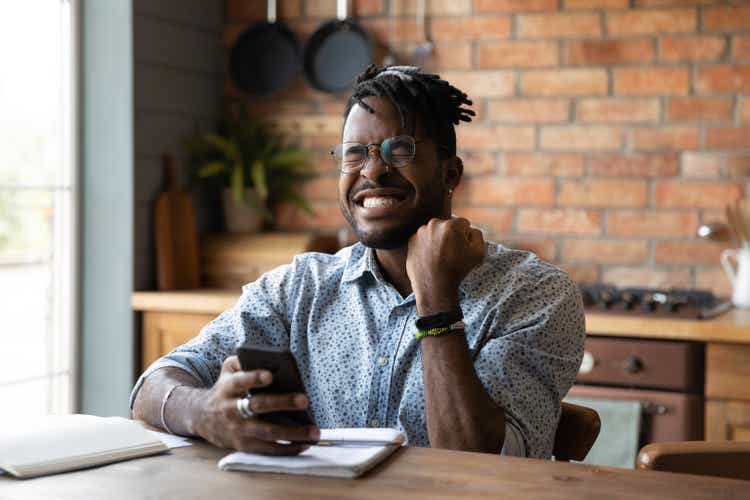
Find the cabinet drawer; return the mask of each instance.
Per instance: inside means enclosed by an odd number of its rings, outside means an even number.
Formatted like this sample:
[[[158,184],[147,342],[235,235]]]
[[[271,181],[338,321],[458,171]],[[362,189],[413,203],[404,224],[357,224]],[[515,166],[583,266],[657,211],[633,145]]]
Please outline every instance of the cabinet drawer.
[[[689,392],[702,392],[703,384],[704,350],[701,344],[688,342],[644,340],[609,338],[598,338],[588,337],[585,342],[584,360],[577,376],[577,382],[630,387],[665,389]]]
[[[750,401],[750,345],[722,344],[711,343],[707,345],[706,360],[706,394],[709,397],[745,400]]]
[[[143,312],[142,345],[142,370],[148,367],[153,361],[166,354],[176,347],[183,344],[199,334],[201,329],[209,322],[214,319],[217,315],[196,314],[177,312]]]

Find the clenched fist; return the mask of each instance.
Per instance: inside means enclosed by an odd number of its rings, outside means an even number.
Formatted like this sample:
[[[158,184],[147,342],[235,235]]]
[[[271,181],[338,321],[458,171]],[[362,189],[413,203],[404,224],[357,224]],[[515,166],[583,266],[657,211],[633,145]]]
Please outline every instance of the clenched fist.
[[[445,220],[434,218],[416,232],[409,240],[406,268],[416,299],[418,314],[422,316],[454,310],[458,305],[458,289],[461,282],[471,270],[483,261],[485,254],[484,240],[480,231],[471,227],[467,219],[459,218]]]

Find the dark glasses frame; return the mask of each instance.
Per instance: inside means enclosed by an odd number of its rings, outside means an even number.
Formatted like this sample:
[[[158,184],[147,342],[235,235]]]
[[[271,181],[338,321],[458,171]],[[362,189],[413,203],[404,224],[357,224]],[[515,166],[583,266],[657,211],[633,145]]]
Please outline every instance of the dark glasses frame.
[[[356,142],[346,142],[336,145],[334,149],[329,151],[329,153],[340,170],[345,173],[355,173],[361,170],[371,155],[371,148],[377,148],[378,155],[385,164],[391,167],[398,168],[403,168],[410,164],[416,155],[416,144],[429,141],[417,140],[413,137],[409,135],[399,135],[384,139],[381,143],[374,143],[364,144]],[[348,146],[361,146],[362,159],[360,161],[347,163],[344,158],[345,149]],[[393,145],[400,141],[405,142],[411,146],[411,152],[406,154],[394,155],[392,152]]]

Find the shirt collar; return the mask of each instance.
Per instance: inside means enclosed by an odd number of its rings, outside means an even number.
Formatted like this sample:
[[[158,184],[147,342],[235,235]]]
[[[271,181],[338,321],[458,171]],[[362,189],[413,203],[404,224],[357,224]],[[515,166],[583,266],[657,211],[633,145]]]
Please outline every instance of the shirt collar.
[[[376,261],[373,249],[365,246],[359,242],[352,246],[350,256],[343,274],[342,281],[346,283],[355,281],[368,273],[381,282],[383,279]],[[464,280],[459,287],[459,296],[462,300],[466,296],[467,292],[465,288],[465,284],[466,280]]]

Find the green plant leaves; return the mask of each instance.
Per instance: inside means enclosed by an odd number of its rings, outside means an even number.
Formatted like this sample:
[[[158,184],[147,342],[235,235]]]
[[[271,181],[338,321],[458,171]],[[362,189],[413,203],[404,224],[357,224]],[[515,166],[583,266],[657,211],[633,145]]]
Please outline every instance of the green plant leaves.
[[[240,203],[244,202],[245,198],[244,193],[245,184],[244,186],[244,171],[243,167],[241,163],[237,163],[232,170],[231,175],[230,185],[233,195],[235,202]]]
[[[239,150],[233,142],[216,134],[206,133],[203,136],[207,142],[218,149],[230,160],[234,162],[241,162]]]
[[[205,178],[213,176],[225,171],[226,167],[224,163],[219,161],[213,161],[205,164],[198,169],[197,176],[201,178]]]
[[[266,171],[264,163],[259,160],[257,160],[252,163],[250,172],[253,184],[260,199],[265,202],[268,198],[268,186],[266,180]]]

